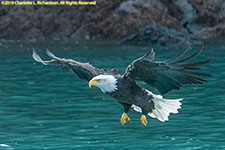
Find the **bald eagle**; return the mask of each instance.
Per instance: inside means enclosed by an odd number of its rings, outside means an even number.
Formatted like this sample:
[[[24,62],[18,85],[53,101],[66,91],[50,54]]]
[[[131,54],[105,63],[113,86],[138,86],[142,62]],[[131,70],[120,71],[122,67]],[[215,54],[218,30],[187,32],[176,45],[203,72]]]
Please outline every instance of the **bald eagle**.
[[[66,59],[57,57],[47,49],[46,53],[52,59],[48,61],[43,61],[34,49],[33,52],[33,59],[45,65],[49,65],[51,64],[58,65],[64,68],[67,68],[71,71],[80,79],[89,81],[89,87],[95,86],[101,89],[102,92],[117,100],[124,108],[124,111],[121,117],[121,121],[122,125],[127,124],[130,120],[127,114],[131,108],[138,112],[142,113],[140,120],[143,125],[147,126],[147,121],[146,117],[147,115],[153,118],[156,118],[162,122],[167,121],[170,113],[176,114],[181,107],[181,102],[182,98],[176,99],[164,99],[162,95],[167,93],[172,90],[178,90],[182,85],[189,84],[201,84],[207,81],[201,77],[211,76],[209,74],[201,73],[196,71],[198,67],[209,62],[210,61],[205,61],[194,63],[190,63],[190,60],[197,56],[202,52],[202,48],[198,51],[188,57],[184,58],[182,57],[188,52],[189,48],[186,48],[179,54],[173,58],[165,61],[155,61],[155,53],[153,49],[143,56],[133,61],[127,68],[124,74],[122,75],[118,73],[117,69],[112,69],[108,71],[101,69],[95,67],[88,63],[84,63],[80,62],[70,59]],[[157,95],[146,89],[140,87],[137,83],[137,81],[143,81],[159,91],[161,95]]]

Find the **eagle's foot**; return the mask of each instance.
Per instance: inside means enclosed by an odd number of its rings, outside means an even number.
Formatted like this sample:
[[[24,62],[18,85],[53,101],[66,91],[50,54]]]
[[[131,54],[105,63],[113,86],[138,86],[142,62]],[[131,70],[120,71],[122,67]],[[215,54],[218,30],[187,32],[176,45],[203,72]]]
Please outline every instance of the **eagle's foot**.
[[[121,117],[121,124],[124,125],[130,121],[130,118],[126,115],[128,114],[124,112]]]
[[[140,121],[141,119],[141,124],[142,124],[146,126],[148,122],[147,121],[146,116],[142,114],[141,118]]]

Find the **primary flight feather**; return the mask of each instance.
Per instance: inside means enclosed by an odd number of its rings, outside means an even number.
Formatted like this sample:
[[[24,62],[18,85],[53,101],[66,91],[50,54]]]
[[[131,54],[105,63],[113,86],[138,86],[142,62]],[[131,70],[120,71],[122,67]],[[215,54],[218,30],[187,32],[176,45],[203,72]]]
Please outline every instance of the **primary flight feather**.
[[[43,61],[39,55],[33,49],[33,56],[34,60],[43,64],[46,65],[54,64],[70,70],[80,79],[89,81],[89,87],[95,86],[101,89],[102,92],[117,100],[124,108],[124,112],[121,117],[121,121],[122,125],[123,125],[130,121],[130,119],[127,114],[131,108],[138,112],[142,113],[140,121],[143,125],[147,125],[147,121],[146,116],[148,115],[159,120],[163,122],[168,120],[170,113],[178,113],[178,109],[181,108],[181,102],[182,98],[176,99],[164,99],[163,96],[154,94],[152,92],[137,85],[136,81],[143,81],[153,87],[157,89],[161,94],[165,94],[172,90],[178,90],[182,85],[187,84],[201,84],[207,81],[203,77],[211,76],[209,74],[201,73],[197,71],[199,66],[204,65],[210,61],[204,61],[200,62],[190,63],[190,60],[197,56],[202,52],[202,48],[198,51],[190,56],[185,58],[182,57],[188,52],[189,48],[186,48],[179,54],[173,58],[166,61],[155,61],[155,53],[153,49],[152,49],[146,54],[142,57],[135,60],[128,66],[124,74],[120,75],[117,70],[114,68],[108,71],[101,69],[95,67],[88,63],[83,63],[70,59],[66,59],[57,57],[47,49],[47,55],[52,59],[48,61]]]

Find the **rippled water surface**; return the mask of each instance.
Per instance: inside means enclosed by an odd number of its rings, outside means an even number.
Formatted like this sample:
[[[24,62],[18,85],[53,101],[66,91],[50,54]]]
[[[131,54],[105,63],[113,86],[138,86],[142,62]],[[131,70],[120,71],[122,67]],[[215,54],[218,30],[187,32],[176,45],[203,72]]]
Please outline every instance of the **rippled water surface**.
[[[25,43],[20,43],[6,42],[0,44],[0,149],[12,149],[16,150],[24,149],[28,150],[33,149],[51,149],[55,150],[80,149],[96,149],[100,150],[129,149],[164,149],[184,150],[195,149],[225,149],[225,46],[222,44],[213,44],[205,45],[204,51],[198,60],[209,59],[214,61],[203,67],[203,72],[212,74],[213,77],[208,78],[209,82],[203,85],[185,86],[179,91],[174,91],[166,95],[167,98],[184,98],[182,108],[179,112],[179,114],[171,115],[168,122],[162,123],[156,119],[148,118],[149,124],[145,127],[139,123],[140,114],[133,111],[129,112],[131,121],[127,126],[122,126],[120,122],[120,117],[123,111],[122,106],[112,99],[105,95],[97,88],[89,88],[87,82],[79,80],[68,70],[60,69],[54,66],[44,66],[33,61],[31,57],[32,48],[36,48],[43,58],[47,59],[44,50],[49,47],[56,55],[67,58],[72,58],[84,62],[89,62],[98,67],[109,69],[113,67],[118,67],[121,74],[129,63],[134,59],[142,55],[147,51],[148,47],[142,47],[122,46],[108,42],[103,43],[99,42],[87,44],[55,43],[37,43],[33,44]],[[155,47],[158,60],[162,60],[171,57],[181,50],[176,48]],[[200,47],[192,47],[193,52]]]

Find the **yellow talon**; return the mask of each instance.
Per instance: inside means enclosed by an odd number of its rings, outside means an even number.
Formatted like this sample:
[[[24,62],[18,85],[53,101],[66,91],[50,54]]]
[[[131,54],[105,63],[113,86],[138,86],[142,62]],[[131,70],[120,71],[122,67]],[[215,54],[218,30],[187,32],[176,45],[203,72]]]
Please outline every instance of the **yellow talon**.
[[[122,125],[125,125],[128,121],[129,123],[130,119],[127,115],[126,113],[123,113],[121,117],[121,121]]]
[[[142,124],[146,126],[148,122],[147,123],[146,116],[142,114],[141,119],[140,119]]]

